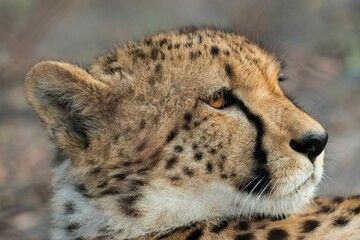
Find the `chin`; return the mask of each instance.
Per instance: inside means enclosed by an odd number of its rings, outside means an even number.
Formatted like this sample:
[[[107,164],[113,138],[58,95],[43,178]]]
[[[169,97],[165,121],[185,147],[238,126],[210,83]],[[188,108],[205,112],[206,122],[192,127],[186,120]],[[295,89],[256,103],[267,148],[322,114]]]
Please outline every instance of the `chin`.
[[[249,196],[242,195],[237,201],[242,207],[239,208],[239,215],[251,217],[256,216],[265,216],[280,217],[295,214],[307,207],[314,195],[315,189],[315,185],[308,183],[298,189],[293,193],[280,197],[275,197],[267,195],[257,196],[247,195]]]
[[[323,170],[322,165],[314,166],[314,172],[309,174],[305,175],[297,181],[275,189],[269,194],[264,194],[260,196],[252,194],[239,194],[237,201],[237,203],[243,207],[238,208],[241,213],[238,213],[250,217],[258,215],[277,217],[292,215],[302,211],[307,207],[313,198],[315,193],[317,184],[320,182]]]

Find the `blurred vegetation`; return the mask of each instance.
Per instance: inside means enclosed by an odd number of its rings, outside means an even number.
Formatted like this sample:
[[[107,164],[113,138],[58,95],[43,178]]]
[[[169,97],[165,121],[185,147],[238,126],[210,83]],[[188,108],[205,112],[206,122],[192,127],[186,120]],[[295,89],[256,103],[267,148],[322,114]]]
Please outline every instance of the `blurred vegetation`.
[[[286,73],[290,79],[283,86],[291,95],[296,96],[299,103],[325,126],[330,135],[326,161],[326,176],[318,194],[349,194],[360,193],[360,158],[360,53],[360,2],[356,0],[266,0],[180,0],[109,0],[105,1],[87,0],[0,0],[0,222],[13,227],[28,237],[34,239],[48,239],[48,214],[46,209],[49,193],[49,185],[51,177],[51,164],[54,148],[47,138],[39,121],[27,105],[23,92],[23,79],[30,66],[39,61],[49,59],[68,61],[85,66],[91,62],[94,57],[123,42],[143,37],[147,34],[175,28],[186,25],[213,25],[223,28],[231,28],[264,43],[286,60],[287,64]],[[0,227],[0,239],[8,239],[3,236]]]

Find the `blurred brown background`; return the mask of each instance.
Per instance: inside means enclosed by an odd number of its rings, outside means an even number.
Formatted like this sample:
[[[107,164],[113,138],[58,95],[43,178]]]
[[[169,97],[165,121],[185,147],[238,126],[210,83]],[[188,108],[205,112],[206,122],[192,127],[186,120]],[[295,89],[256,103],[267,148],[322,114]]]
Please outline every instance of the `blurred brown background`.
[[[270,46],[286,59],[289,80],[283,85],[291,95],[295,96],[301,105],[325,126],[330,136],[326,160],[326,176],[318,194],[337,194],[344,195],[360,193],[360,91],[360,0],[269,0],[265,1],[257,0],[126,0],[87,1],[53,0],[0,0],[0,221],[12,226],[25,235],[34,239],[48,239],[48,215],[46,211],[51,173],[51,162],[54,152],[54,148],[47,138],[38,119],[29,108],[24,97],[23,85],[24,75],[34,63],[47,59],[68,61],[85,66],[91,62],[94,57],[127,40],[141,38],[147,34],[187,25],[210,25],[229,28],[246,33]]]

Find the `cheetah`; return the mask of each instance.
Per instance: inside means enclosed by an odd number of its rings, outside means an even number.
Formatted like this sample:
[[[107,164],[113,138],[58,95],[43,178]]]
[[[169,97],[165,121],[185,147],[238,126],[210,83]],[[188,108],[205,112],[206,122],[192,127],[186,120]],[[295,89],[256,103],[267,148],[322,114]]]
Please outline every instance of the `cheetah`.
[[[314,197],[314,191],[322,176],[324,151],[328,136],[320,124],[292,102],[283,91],[279,83],[283,78],[281,64],[276,57],[240,35],[208,28],[184,28],[147,37],[140,41],[127,43],[108,54],[100,57],[86,70],[65,62],[47,61],[36,64],[26,76],[25,89],[28,101],[43,123],[50,138],[59,150],[54,172],[52,200],[50,204],[52,221],[51,240],[170,239],[207,240],[214,239],[258,240],[267,239],[360,239],[360,197]]]

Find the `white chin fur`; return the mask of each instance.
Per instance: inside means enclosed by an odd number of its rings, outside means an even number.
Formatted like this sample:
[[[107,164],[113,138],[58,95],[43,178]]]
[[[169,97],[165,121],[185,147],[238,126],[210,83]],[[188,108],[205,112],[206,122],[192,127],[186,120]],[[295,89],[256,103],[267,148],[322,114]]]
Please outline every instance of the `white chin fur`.
[[[315,186],[320,182],[323,171],[323,164],[324,152],[322,152],[316,159],[311,167],[307,170],[297,171],[294,175],[290,175],[285,179],[281,179],[281,181],[275,181],[277,184],[276,191],[272,191],[272,195],[276,198],[283,198],[289,195],[294,195],[295,193],[300,191],[300,194],[304,195],[305,194],[303,190],[308,187]],[[302,161],[309,161],[308,157],[302,156]]]
[[[266,196],[259,197],[249,194],[243,193],[239,193],[232,188],[223,184],[217,183],[209,183],[205,184],[201,187],[189,188],[189,189],[169,187],[167,184],[159,182],[152,182],[143,192],[144,198],[136,205],[143,211],[144,215],[136,219],[127,217],[118,213],[110,212],[106,212],[113,222],[112,229],[126,229],[120,236],[127,238],[135,238],[156,231],[164,231],[198,221],[207,220],[215,220],[226,217],[247,217],[254,216],[259,214],[275,216],[282,216],[296,213],[305,207],[310,201],[313,195],[314,187],[307,186],[299,192],[282,199],[272,199]]]
[[[216,182],[210,183],[204,183],[202,187],[193,188],[188,190],[174,188],[153,182],[145,191],[143,200],[137,205],[144,209],[151,209],[146,215],[151,218],[159,216],[169,223],[176,221],[177,224],[190,222],[221,217],[244,217],[258,215],[258,214],[275,216],[284,214],[287,215],[295,213],[299,211],[309,203],[313,195],[315,189],[313,184],[307,184],[303,186],[300,191],[282,198],[272,198],[266,195],[259,196],[254,194],[242,193],[237,192],[234,188]]]
[[[119,239],[126,238],[135,238],[156,231],[165,231],[180,226],[186,225],[192,222],[204,220],[210,220],[227,217],[245,217],[257,215],[267,215],[276,216],[293,214],[302,210],[310,201],[313,196],[316,184],[320,181],[324,154],[322,153],[315,162],[313,176],[298,188],[282,197],[263,195],[259,196],[246,193],[240,193],[230,186],[219,182],[206,183],[197,181],[189,182],[188,186],[178,187],[171,186],[166,182],[153,180],[144,189],[142,193],[144,197],[137,203],[137,207],[144,213],[141,217],[135,218],[129,217],[113,209],[111,200],[102,211],[97,208],[73,189],[71,180],[64,178],[71,164],[67,161],[58,167],[54,179],[54,195],[52,203],[52,211],[54,228],[52,232],[52,239],[67,239],[63,224],[82,220],[86,222],[78,231],[82,236],[95,237],[98,230],[103,226],[107,226],[114,231],[121,229],[124,230],[115,234]],[[68,200],[72,200],[78,208],[77,214],[65,217],[62,213],[63,204]],[[307,178],[304,174],[303,181]]]
[[[286,194],[281,197],[273,197],[266,195],[257,195],[246,193],[240,193],[230,186],[217,182],[207,183],[196,182],[180,188],[171,187],[167,184],[160,181],[154,181],[149,184],[143,193],[144,197],[137,205],[146,212],[144,217],[141,220],[141,224],[148,225],[154,225],[154,223],[160,225],[165,229],[186,224],[196,221],[214,219],[221,217],[250,217],[256,215],[274,216],[289,215],[299,212],[306,207],[313,197],[316,185],[321,180],[324,152],[315,160],[314,172],[302,175],[299,180],[300,184],[289,187]]]

